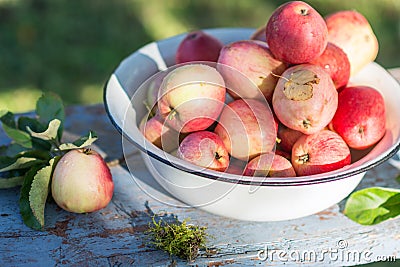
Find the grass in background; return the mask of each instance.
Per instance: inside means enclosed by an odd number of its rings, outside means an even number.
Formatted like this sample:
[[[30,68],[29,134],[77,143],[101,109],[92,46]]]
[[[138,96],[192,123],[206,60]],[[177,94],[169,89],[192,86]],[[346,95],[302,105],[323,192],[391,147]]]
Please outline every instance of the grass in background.
[[[208,0],[197,1],[179,0],[125,0],[103,1],[91,0],[79,1],[57,0],[0,0],[0,109],[6,108],[18,113],[33,109],[37,98],[45,91],[53,91],[60,95],[67,105],[98,103],[102,101],[102,89],[112,71],[122,59],[146,43],[195,29],[221,27],[258,27],[266,23],[272,11],[285,1],[248,0],[222,0],[218,1]],[[355,1],[312,0],[307,1],[323,15],[342,9],[355,9],[364,14],[371,24],[378,38],[381,47],[377,61],[386,68],[400,66],[400,54],[397,49],[400,44],[400,2],[396,0],[363,0]]]
[[[14,111],[22,111],[32,109],[39,91],[53,91],[60,95],[66,104],[83,103],[97,103],[102,101],[102,88],[107,79],[120,60],[139,47],[150,39],[137,18],[125,1],[105,1],[89,0],[81,1],[47,0],[24,1],[5,1],[0,6],[0,53],[2,64],[0,64],[0,90],[1,104]],[[32,91],[37,93],[25,93]]]

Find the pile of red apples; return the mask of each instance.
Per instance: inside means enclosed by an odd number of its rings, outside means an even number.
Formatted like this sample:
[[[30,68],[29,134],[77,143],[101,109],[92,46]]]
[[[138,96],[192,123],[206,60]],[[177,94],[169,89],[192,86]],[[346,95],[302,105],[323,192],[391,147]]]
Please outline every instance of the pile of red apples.
[[[352,163],[352,152],[369,150],[382,138],[385,132],[385,105],[383,97],[377,88],[349,83],[349,79],[377,57],[378,49],[377,38],[365,17],[356,11],[339,11],[323,18],[313,7],[303,1],[294,1],[283,4],[274,11],[265,26],[261,27],[247,40],[240,40],[224,45],[216,38],[201,31],[190,32],[181,42],[176,53],[176,66],[153,83],[148,92],[147,105],[151,111],[142,120],[139,127],[147,140],[167,152],[196,165],[213,170],[248,176],[291,177],[317,174],[339,169]],[[240,83],[241,74],[263,97],[255,97],[252,86],[238,86],[239,90],[232,90],[231,85]],[[215,62],[215,67],[199,61]]]

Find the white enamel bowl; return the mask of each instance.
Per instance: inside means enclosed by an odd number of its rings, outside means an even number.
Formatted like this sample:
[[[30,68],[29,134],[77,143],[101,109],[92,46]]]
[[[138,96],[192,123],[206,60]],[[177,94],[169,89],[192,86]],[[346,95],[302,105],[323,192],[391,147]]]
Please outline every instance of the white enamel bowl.
[[[104,100],[106,109],[112,122],[119,131],[125,136],[129,143],[123,145],[134,145],[140,149],[145,163],[148,169],[161,186],[178,199],[191,206],[200,208],[215,214],[242,220],[257,221],[272,221],[292,219],[310,215],[325,209],[347,197],[359,183],[367,171],[390,158],[400,149],[400,86],[388,72],[376,63],[371,63],[355,76],[351,78],[351,83],[371,86],[379,90],[383,94],[386,104],[387,118],[386,133],[382,140],[367,154],[347,167],[334,171],[322,174],[303,177],[271,178],[260,180],[250,180],[241,176],[201,169],[168,154],[147,142],[138,129],[138,121],[147,112],[143,102],[146,97],[146,92],[136,92],[140,85],[152,75],[174,64],[174,56],[177,48],[184,35],[178,36],[148,44],[132,54],[121,62],[109,79],[104,90]],[[248,39],[255,29],[237,28],[225,28],[205,30],[210,34],[215,36],[223,42],[228,43],[238,40]]]

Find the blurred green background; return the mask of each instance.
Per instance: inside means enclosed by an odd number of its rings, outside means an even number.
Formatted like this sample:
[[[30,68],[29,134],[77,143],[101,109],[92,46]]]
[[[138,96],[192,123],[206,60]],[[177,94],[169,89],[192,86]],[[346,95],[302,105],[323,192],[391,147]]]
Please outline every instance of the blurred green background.
[[[229,27],[258,27],[265,24],[273,10],[285,1],[251,0],[199,0],[195,1],[183,0],[115,0],[111,1],[91,0],[0,0],[0,109],[8,109],[14,112],[21,112],[33,109],[37,98],[45,91],[54,91],[62,97],[66,105],[75,104],[88,104],[102,102],[102,89],[110,74],[122,59],[140,47],[152,41],[200,28]],[[354,9],[362,13],[370,22],[380,43],[380,50],[377,61],[386,68],[400,67],[400,0],[361,0],[355,1],[311,0],[307,1],[323,15],[342,9]]]

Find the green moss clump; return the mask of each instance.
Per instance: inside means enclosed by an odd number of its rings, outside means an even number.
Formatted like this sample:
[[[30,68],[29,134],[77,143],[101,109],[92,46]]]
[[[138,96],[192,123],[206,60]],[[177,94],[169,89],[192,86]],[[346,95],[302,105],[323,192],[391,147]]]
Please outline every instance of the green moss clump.
[[[156,247],[167,252],[172,256],[174,255],[180,258],[185,259],[191,262],[197,258],[199,250],[206,248],[206,241],[208,236],[206,232],[206,227],[202,227],[193,225],[187,223],[188,219],[186,219],[182,222],[176,221],[169,223],[161,219],[156,219],[154,215],[147,231],[152,240],[151,243]]]

